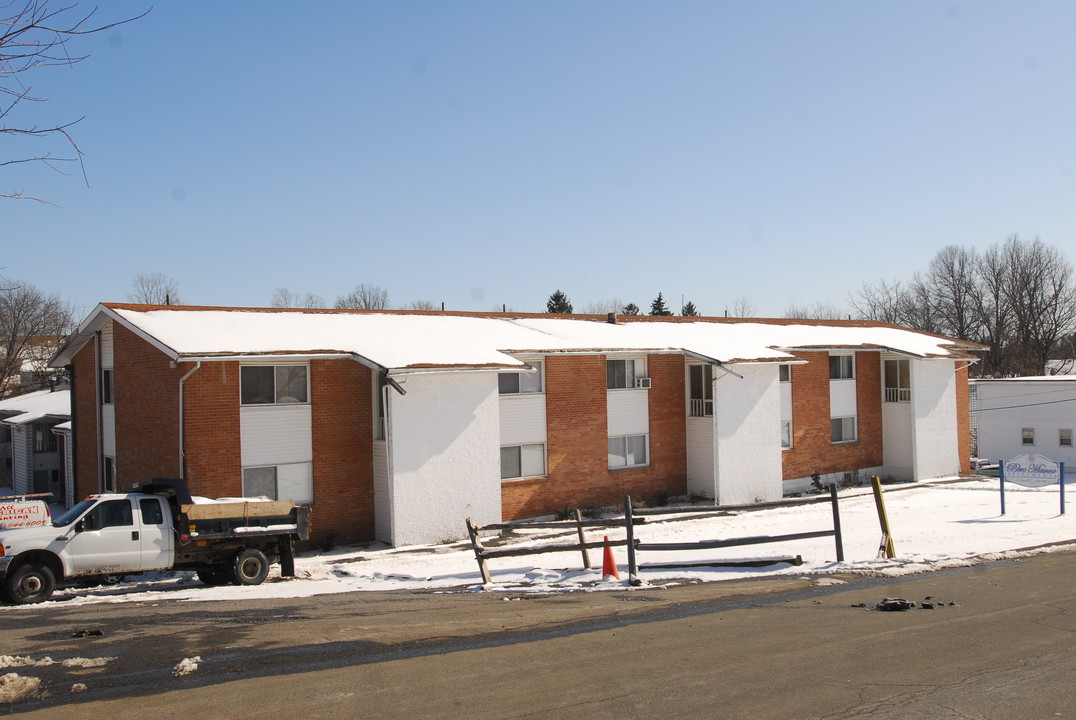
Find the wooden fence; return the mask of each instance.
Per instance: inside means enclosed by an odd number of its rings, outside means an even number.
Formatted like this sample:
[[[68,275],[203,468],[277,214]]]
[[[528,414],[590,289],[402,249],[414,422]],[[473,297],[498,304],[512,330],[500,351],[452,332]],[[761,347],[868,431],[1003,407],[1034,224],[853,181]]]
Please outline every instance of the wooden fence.
[[[629,572],[632,584],[638,584],[637,552],[701,550],[791,541],[834,536],[837,561],[844,560],[837,491],[836,486],[831,486],[829,496],[732,506],[716,506],[711,509],[662,508],[633,510],[630,496],[624,496],[624,519],[597,520],[584,522],[579,510],[575,510],[575,521],[519,522],[478,526],[471,517],[466,522],[469,537],[484,583],[491,583],[487,561],[491,559],[578,550],[582,555],[584,570],[591,567],[588,550],[599,548],[626,546],[628,550]],[[635,527],[646,524],[648,516],[679,515],[681,520],[727,515],[733,511],[788,507],[827,502],[831,503],[833,527],[829,529],[780,535],[717,539],[686,543],[646,543],[635,537]],[[481,530],[513,530],[542,528],[576,530],[579,542],[497,549],[485,547],[478,536]],[[625,527],[627,537],[623,540],[587,542],[584,535],[584,528]]]

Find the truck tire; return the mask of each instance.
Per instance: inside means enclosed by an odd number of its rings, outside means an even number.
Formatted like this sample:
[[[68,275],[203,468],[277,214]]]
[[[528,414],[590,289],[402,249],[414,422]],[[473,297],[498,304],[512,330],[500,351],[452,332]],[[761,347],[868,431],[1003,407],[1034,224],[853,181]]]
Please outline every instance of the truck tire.
[[[232,570],[232,577],[235,583],[241,585],[259,585],[266,579],[269,569],[269,561],[265,554],[257,548],[247,548],[237,553]]]
[[[31,563],[22,565],[9,575],[5,584],[5,595],[9,601],[15,604],[29,604],[43,602],[51,596],[56,586],[55,576],[48,567]]]

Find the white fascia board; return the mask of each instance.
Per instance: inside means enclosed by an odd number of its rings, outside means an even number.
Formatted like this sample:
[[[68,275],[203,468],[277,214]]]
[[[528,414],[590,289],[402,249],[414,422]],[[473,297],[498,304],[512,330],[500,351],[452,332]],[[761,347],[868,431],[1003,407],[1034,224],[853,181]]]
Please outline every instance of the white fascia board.
[[[48,367],[62,367],[70,362],[76,352],[87,342],[110,320],[120,323],[126,328],[173,360],[179,360],[179,353],[173,348],[167,345],[130,322],[103,304],[99,304],[91,314],[81,323],[76,331],[60,348],[49,361]]]

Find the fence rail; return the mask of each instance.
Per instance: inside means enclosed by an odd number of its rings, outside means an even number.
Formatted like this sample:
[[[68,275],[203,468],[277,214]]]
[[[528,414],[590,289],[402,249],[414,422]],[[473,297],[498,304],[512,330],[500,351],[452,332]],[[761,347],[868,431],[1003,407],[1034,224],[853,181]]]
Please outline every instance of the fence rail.
[[[799,499],[733,506],[716,506],[713,510],[657,509],[633,510],[630,496],[623,496],[624,518],[584,522],[579,509],[575,510],[575,521],[551,521],[500,523],[480,526],[470,517],[466,522],[469,537],[484,584],[492,583],[487,561],[491,559],[560,552],[580,551],[582,555],[584,569],[591,569],[588,549],[627,546],[630,583],[639,585],[636,552],[702,550],[793,541],[834,536],[837,561],[844,561],[843,544],[836,486],[831,486],[829,497]],[[705,540],[687,543],[647,543],[635,537],[635,528],[646,524],[646,516],[655,516],[677,514],[689,519],[727,515],[736,510],[797,506],[829,501],[832,506],[833,529],[802,532],[773,536],[758,536]],[[484,547],[478,534],[483,530],[543,529],[576,529],[578,543],[556,543],[533,546],[497,549]],[[588,528],[625,527],[626,540],[587,542],[583,531]]]

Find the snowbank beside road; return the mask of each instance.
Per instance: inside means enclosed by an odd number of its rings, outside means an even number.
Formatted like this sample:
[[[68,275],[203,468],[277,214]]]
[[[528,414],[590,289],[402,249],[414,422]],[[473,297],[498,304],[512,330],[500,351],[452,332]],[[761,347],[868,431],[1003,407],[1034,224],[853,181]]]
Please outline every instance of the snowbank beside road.
[[[885,499],[897,553],[896,560],[877,559],[881,533],[871,489],[853,488],[840,493],[845,562],[838,562],[832,537],[718,550],[639,553],[640,579],[650,585],[717,581],[778,575],[818,575],[852,573],[894,576],[1043,551],[1040,547],[1076,544],[1076,510],[1060,516],[1057,486],[1033,489],[1006,486],[1006,515],[1001,517],[998,480],[982,479],[886,487]],[[624,581],[602,580],[600,553],[591,551],[592,570],[583,570],[579,551],[489,560],[493,584],[485,589],[468,542],[444,545],[372,549],[344,549],[296,557],[296,579],[271,578],[261,586],[204,587],[191,573],[157,574],[106,588],[62,590],[41,607],[109,602],[153,602],[165,600],[210,600],[299,597],[330,593],[411,589],[453,591],[566,592],[617,589],[627,587],[625,548],[613,550]],[[709,539],[788,534],[833,528],[829,503],[740,512],[735,515],[702,519],[654,521],[636,528],[636,536],[644,542],[690,542]],[[721,560],[783,558],[801,555],[803,566],[781,563],[755,568],[704,566]],[[511,545],[550,541],[550,530],[513,533]],[[623,539],[623,529],[588,530],[588,540]],[[561,543],[574,542],[574,531],[556,539]],[[684,565],[670,569],[654,565]]]

